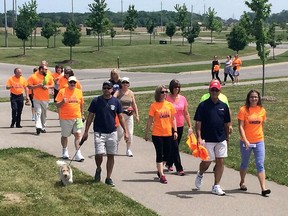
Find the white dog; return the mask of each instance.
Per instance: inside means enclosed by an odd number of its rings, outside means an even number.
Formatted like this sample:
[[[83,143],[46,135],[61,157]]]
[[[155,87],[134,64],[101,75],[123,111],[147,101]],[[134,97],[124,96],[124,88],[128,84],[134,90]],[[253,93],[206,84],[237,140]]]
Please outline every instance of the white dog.
[[[58,173],[59,177],[63,184],[65,186],[69,184],[73,183],[73,178],[72,169],[66,162],[59,160],[55,163],[57,163],[58,169]]]

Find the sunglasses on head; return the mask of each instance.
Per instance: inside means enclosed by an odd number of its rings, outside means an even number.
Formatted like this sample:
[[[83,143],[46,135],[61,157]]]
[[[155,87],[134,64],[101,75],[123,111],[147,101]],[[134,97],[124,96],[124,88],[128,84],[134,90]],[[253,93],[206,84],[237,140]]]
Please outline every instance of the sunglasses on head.
[[[104,87],[101,89],[105,90],[109,90],[113,88],[111,87]]]
[[[160,91],[161,94],[168,93],[167,89],[166,91]]]

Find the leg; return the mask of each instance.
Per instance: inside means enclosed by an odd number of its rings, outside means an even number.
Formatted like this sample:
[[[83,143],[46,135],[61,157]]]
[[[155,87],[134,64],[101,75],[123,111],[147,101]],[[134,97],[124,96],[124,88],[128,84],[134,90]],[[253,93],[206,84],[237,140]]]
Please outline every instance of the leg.
[[[225,73],[224,74],[224,82],[228,81],[227,80],[227,75],[229,74]]]
[[[240,187],[241,189],[242,185],[245,185],[245,178],[247,171],[248,166],[250,158],[251,150],[252,150],[251,148],[247,149],[244,146],[244,144],[241,140],[239,143],[241,155],[241,159],[240,172]]]
[[[220,181],[221,180],[224,169],[224,158],[216,158],[215,162],[216,162],[215,170],[214,175],[214,185],[219,185]]]
[[[35,123],[36,129],[42,129],[42,121],[41,123],[42,109],[40,103],[40,101],[38,100],[33,99],[34,106],[35,110]]]
[[[14,126],[16,122],[17,116],[16,118],[17,112],[17,104],[15,96],[11,95],[10,100],[11,107],[12,113],[12,118],[10,127],[14,127]]]
[[[152,134],[152,141],[154,145],[156,153],[156,164],[157,170],[160,176],[160,177],[164,175],[163,168],[163,140],[162,138],[164,137],[154,136]]]
[[[112,173],[114,165],[114,155],[107,154],[107,161],[106,165],[107,173],[107,178],[111,178]]]
[[[65,137],[61,136],[61,144],[63,148],[67,148],[68,144],[68,137]]]
[[[24,100],[23,96],[19,97],[17,99],[17,107],[16,122],[16,127],[21,127],[21,117],[24,104]]]
[[[229,76],[233,84],[234,80],[234,78],[233,77],[229,72]]]
[[[201,161],[201,163],[199,165],[199,174],[202,175],[203,175],[203,174],[209,167],[212,161]]]
[[[221,83],[221,79],[219,77],[219,71],[217,71],[216,73],[215,71],[216,79],[219,80],[220,84]]]
[[[101,170],[101,165],[103,161],[103,154],[96,154],[95,157],[95,161],[97,170]]]
[[[49,101],[41,101],[41,105],[42,111],[41,117],[42,127],[40,128],[45,129],[46,125],[47,116],[48,102]]]
[[[128,136],[128,141],[126,142],[127,148],[127,150],[131,148],[133,134],[134,132],[134,124],[133,115],[129,116],[126,117],[128,118],[125,118],[126,122],[126,124],[128,132],[129,138]],[[125,117],[125,115],[123,116]]]

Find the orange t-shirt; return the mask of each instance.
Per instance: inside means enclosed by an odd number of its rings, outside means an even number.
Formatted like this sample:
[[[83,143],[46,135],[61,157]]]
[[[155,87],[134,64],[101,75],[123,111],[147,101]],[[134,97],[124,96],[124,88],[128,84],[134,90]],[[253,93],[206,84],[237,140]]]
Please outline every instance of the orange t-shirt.
[[[68,87],[68,79],[66,77],[62,76],[58,81],[59,89],[60,91],[60,89]],[[76,88],[80,89],[81,91],[82,87],[79,82],[78,80],[76,83]]]
[[[263,123],[266,119],[266,112],[264,108],[259,106],[255,107],[250,107],[248,112],[246,106],[242,106],[239,111],[237,117],[240,120],[244,121],[244,129],[247,140],[251,143],[255,143],[264,140]],[[242,138],[241,136],[241,140],[243,140]]]
[[[236,71],[239,71],[240,70],[240,66],[242,63],[242,62],[238,57],[236,60],[235,58],[232,64],[234,66],[236,66]]]
[[[52,75],[47,74],[45,77],[43,75],[38,72],[35,72],[34,74],[30,76],[28,80],[28,84],[34,86],[32,85],[37,85],[41,83],[49,86],[53,86],[54,84],[53,78]],[[45,89],[38,87],[34,89],[33,90],[33,99],[44,101],[48,101],[49,99],[49,89]],[[45,81],[44,79],[45,78]]]
[[[59,118],[63,120],[70,120],[78,118],[81,118],[81,106],[82,106],[84,102],[82,90],[75,88],[72,90],[68,87],[61,89],[57,95],[56,100],[57,102],[61,102],[65,97],[67,100],[67,102],[62,105],[59,111]]]
[[[214,65],[213,70],[213,72],[219,72],[220,68],[220,65]]]
[[[150,105],[149,116],[153,117],[154,122],[153,123],[152,135],[157,136],[172,136],[172,124],[173,118],[176,112],[176,111],[173,104],[167,101],[163,101],[165,102],[155,102]]]
[[[14,87],[9,89],[12,94],[19,95],[23,94],[25,86],[26,88],[28,84],[25,78],[21,76],[18,78],[14,76],[12,76],[7,80],[6,85],[7,86],[12,86]]]

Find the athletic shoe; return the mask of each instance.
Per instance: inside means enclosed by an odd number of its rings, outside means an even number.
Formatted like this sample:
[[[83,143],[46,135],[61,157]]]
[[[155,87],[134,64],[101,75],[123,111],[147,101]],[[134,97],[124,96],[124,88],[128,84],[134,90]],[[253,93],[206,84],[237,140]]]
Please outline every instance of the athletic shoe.
[[[225,192],[221,189],[220,185],[213,185],[212,188],[212,194],[219,195],[220,196],[224,196],[225,194]]]
[[[46,133],[46,129],[40,129],[41,134],[42,133]]]
[[[160,183],[167,184],[168,182],[165,176],[164,175],[160,177]]]
[[[62,158],[65,159],[69,159],[68,149],[67,148],[63,148],[62,153]]]
[[[40,128],[36,128],[36,135],[40,135],[41,129]]]
[[[126,152],[126,155],[129,157],[133,157],[133,154],[131,150],[129,148]]]
[[[203,173],[201,176],[199,171],[198,170],[197,175],[195,181],[195,187],[198,189],[200,189],[202,185]]]
[[[112,180],[111,178],[106,178],[105,180],[105,184],[106,184],[112,187],[115,187],[115,185]]]
[[[100,170],[96,169],[95,175],[94,180],[95,178],[95,182],[100,182],[101,178],[101,171],[103,170],[99,169]]]
[[[165,165],[168,171],[174,172],[173,171],[173,167],[171,166]]]
[[[79,149],[78,152],[77,152],[75,157],[75,161],[82,162],[83,162],[85,158],[83,157]]]
[[[182,170],[183,171],[179,171],[176,173],[180,176],[184,176],[185,174],[186,173]]]
[[[32,115],[32,121],[35,121],[35,115]]]

